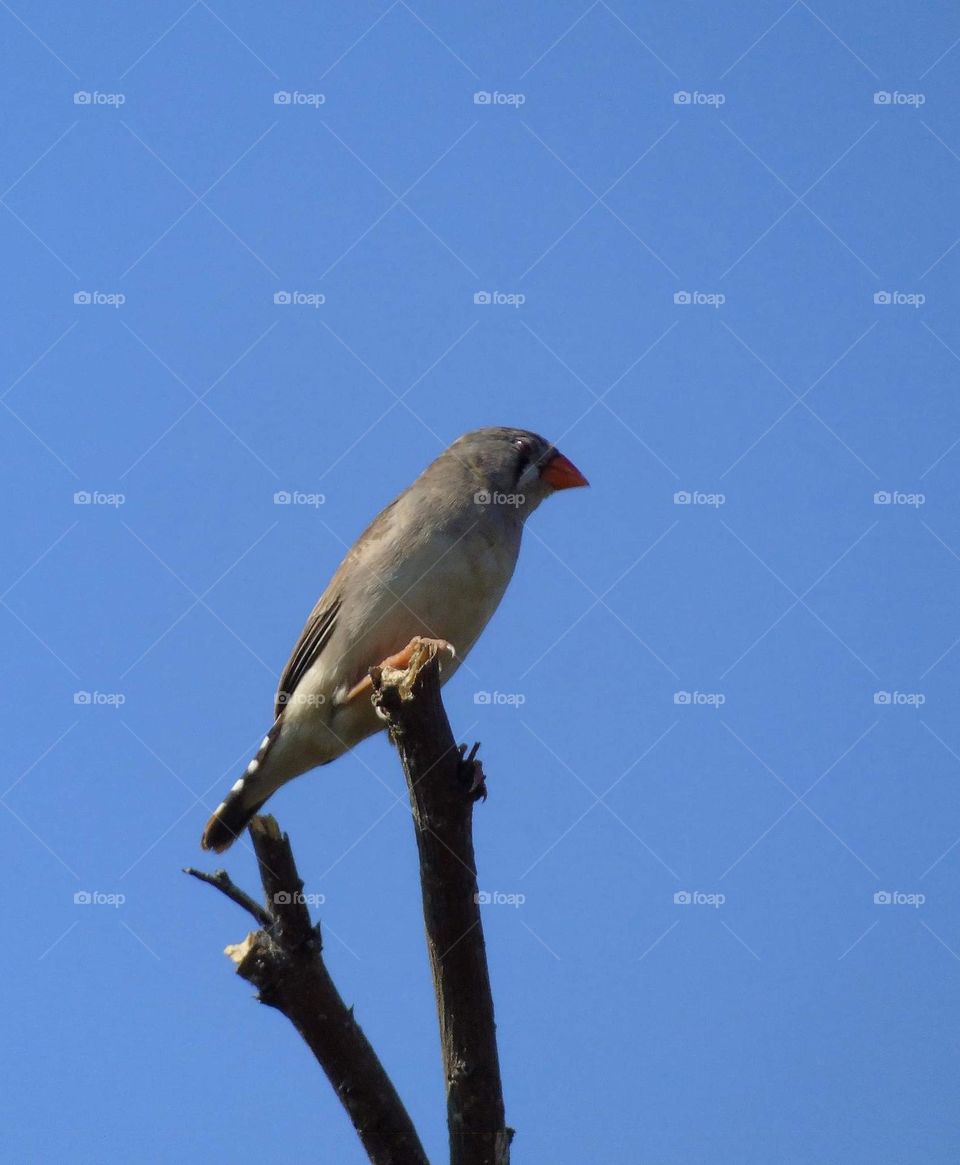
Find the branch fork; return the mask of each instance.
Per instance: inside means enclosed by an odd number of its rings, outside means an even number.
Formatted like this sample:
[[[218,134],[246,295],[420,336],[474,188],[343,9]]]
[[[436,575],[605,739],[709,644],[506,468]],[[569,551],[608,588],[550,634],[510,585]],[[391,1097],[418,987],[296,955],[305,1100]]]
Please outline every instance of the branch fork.
[[[451,1165],[509,1165],[512,1131],[505,1124],[493,1007],[480,913],[472,832],[473,803],[487,794],[477,748],[456,745],[440,697],[440,654],[449,645],[423,638],[412,643],[407,667],[396,667],[387,662],[371,670],[372,698],[399,753],[410,798],[419,857],[425,929],[437,1004],[445,1078]],[[260,928],[226,949],[240,976],[257,987],[259,1001],[284,1012],[305,1040],[334,1087],[374,1165],[428,1165],[424,1149],[391,1080],[333,982],[323,962],[320,926],[312,923],[289,841],[272,816],[257,816],[249,827],[265,898],[265,907],[234,884],[224,869],[209,873],[190,868],[184,871],[214,887],[252,916]]]

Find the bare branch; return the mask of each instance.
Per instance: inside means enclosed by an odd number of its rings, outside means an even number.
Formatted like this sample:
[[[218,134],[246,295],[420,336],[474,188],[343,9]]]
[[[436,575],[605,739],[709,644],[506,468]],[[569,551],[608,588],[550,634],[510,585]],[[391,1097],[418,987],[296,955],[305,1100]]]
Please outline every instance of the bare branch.
[[[183,872],[205,883],[216,887],[230,899],[249,912],[262,927],[270,927],[273,922],[271,915],[244,891],[234,884],[225,870],[221,868],[211,874],[192,867],[185,867]]]
[[[210,875],[191,869],[186,872],[216,887],[252,914],[263,927],[226,950],[241,976],[257,988],[259,1000],[285,1014],[311,1049],[346,1110],[373,1165],[429,1165],[414,1126],[381,1062],[333,983],[323,961],[320,928],[312,924],[289,841],[271,816],[255,817],[249,827],[267,903],[266,910],[233,884],[223,870]]]
[[[483,935],[472,836],[473,803],[487,794],[477,748],[456,745],[440,698],[438,642],[423,639],[390,661],[410,660],[404,669],[383,665],[371,670],[373,697],[400,755],[411,801],[419,856],[424,917],[438,1012],[446,1087],[451,1165],[508,1165],[513,1131],[505,1125],[493,1006]],[[250,830],[266,901],[266,909],[234,884],[223,869],[209,874],[191,868],[185,872],[213,886],[250,913],[262,927],[226,950],[241,976],[258,988],[258,999],[287,1016],[310,1047],[346,1109],[373,1165],[428,1165],[414,1127],[380,1061],[336,989],[323,962],[319,927],[312,924],[289,841],[271,816],[253,818]]]
[[[472,811],[475,798],[485,793],[475,746],[467,759],[456,745],[440,697],[437,645],[426,641],[417,646],[406,670],[383,666],[372,670],[374,701],[385,718],[401,759],[411,800],[419,855],[425,927],[438,1011],[446,1083],[451,1165],[508,1165],[513,1131],[505,1125],[493,1006],[479,905],[472,831]]]

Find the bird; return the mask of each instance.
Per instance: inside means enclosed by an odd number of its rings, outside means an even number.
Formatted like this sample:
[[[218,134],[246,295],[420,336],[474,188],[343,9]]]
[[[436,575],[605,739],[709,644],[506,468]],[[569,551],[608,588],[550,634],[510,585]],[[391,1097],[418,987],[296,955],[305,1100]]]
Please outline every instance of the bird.
[[[281,675],[275,701],[273,723],[252,760],[207,822],[200,841],[203,850],[226,851],[277,788],[315,767],[328,764],[385,726],[373,705],[370,669],[381,663],[404,668],[418,642],[433,639],[449,651],[442,655],[441,682],[446,683],[461,665],[501,601],[515,569],[525,520],[553,492],[590,484],[577,467],[542,436],[520,428],[486,427],[461,435],[370,523],[346,554],[308,618]]]

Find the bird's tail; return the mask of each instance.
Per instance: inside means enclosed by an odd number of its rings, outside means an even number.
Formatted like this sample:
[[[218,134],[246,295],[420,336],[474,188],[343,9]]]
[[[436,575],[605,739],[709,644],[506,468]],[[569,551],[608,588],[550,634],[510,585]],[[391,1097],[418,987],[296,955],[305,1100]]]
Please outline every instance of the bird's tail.
[[[280,723],[279,718],[263,741],[255,757],[207,822],[201,838],[201,848],[221,853],[228,848],[242,832],[278,786],[262,769],[266,757],[279,733]]]

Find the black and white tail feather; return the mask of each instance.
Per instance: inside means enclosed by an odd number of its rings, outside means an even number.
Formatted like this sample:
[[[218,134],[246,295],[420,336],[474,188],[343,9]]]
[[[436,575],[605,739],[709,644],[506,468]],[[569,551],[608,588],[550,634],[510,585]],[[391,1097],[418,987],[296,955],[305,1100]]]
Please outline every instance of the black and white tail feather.
[[[223,852],[235,841],[270,796],[275,790],[275,784],[268,780],[261,769],[280,732],[281,720],[279,716],[263,740],[255,756],[248,765],[244,773],[235,783],[225,798],[216,809],[206,825],[201,840],[202,849]]]

